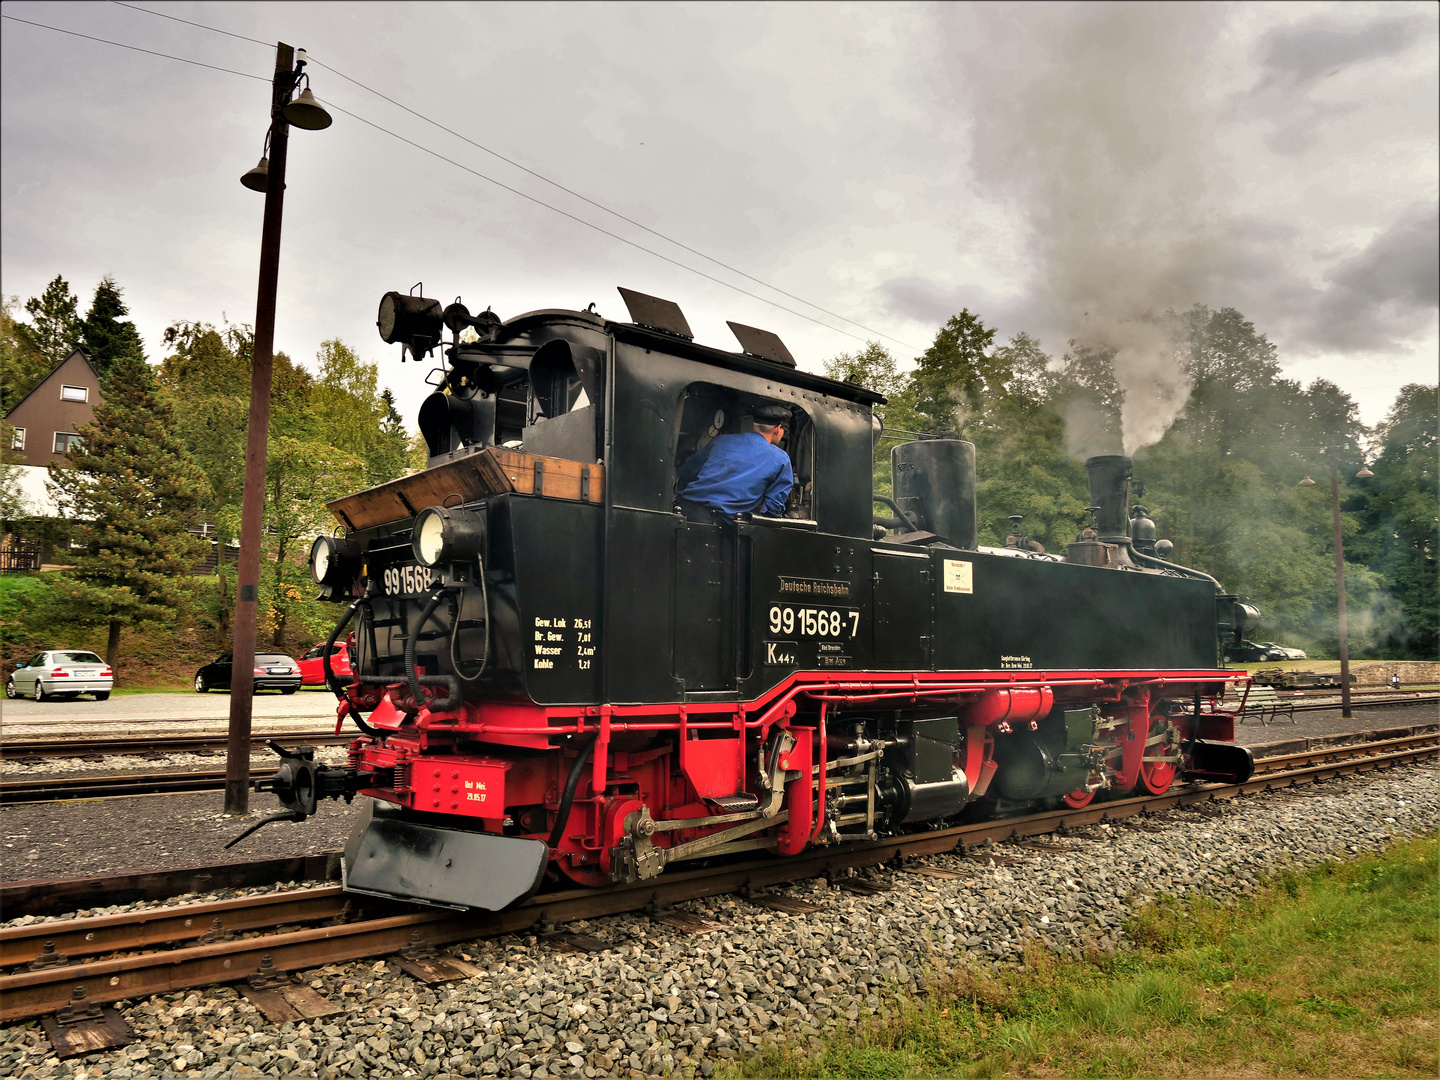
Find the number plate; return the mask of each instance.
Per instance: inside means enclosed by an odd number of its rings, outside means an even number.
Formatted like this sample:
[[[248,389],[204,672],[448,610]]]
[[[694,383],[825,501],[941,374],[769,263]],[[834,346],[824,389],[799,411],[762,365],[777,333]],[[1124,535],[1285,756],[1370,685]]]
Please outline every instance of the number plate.
[[[386,596],[417,596],[428,592],[439,580],[439,573],[414,562],[409,562],[388,567],[383,572],[380,579],[383,591]]]
[[[847,641],[856,637],[859,629],[860,613],[858,608],[842,607],[798,607],[774,603],[767,611],[768,630],[772,634],[790,636],[806,639],[837,641]]]

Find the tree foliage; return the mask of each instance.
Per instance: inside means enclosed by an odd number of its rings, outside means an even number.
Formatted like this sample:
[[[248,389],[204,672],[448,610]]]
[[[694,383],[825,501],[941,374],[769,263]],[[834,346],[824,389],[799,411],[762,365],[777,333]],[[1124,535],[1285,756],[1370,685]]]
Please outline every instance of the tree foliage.
[[[143,362],[145,358],[143,342],[133,323],[122,318],[129,313],[122,297],[122,291],[108,274],[97,286],[90,308],[80,326],[80,341],[101,379],[106,377],[116,362],[124,358],[138,358]]]
[[[34,320],[28,324],[17,320],[14,313],[19,304],[18,297],[0,297],[0,415],[7,413],[55,366],[73,350],[78,324],[75,315],[75,298],[68,293],[68,285],[58,276],[41,298],[31,298],[24,307]],[[51,359],[58,352],[58,359]]]
[[[1171,344],[1154,362],[1169,384],[1190,387],[1183,408],[1158,442],[1136,453],[1137,494],[1182,562],[1205,570],[1263,609],[1266,635],[1333,657],[1338,649],[1337,600],[1328,480],[1332,452],[1340,482],[1351,652],[1357,656],[1437,658],[1437,531],[1438,527],[1436,388],[1408,386],[1379,430],[1374,479],[1355,481],[1369,437],[1348,394],[1321,379],[1306,387],[1283,377],[1277,349],[1240,311],[1199,306],[1156,319]],[[1001,345],[979,316],[966,309],[948,321],[908,373],[878,343],[826,363],[827,374],[881,391],[890,399],[881,410],[886,426],[938,434],[950,429],[976,445],[980,543],[1002,544],[1010,515],[1022,515],[1021,531],[1053,551],[1062,550],[1087,519],[1088,487],[1083,462],[1088,455],[1121,452],[1122,414],[1143,402],[1127,399],[1115,374],[1116,349],[1102,342],[1072,343],[1058,361],[1022,332]],[[881,438],[875,464],[875,490],[890,491],[889,448],[908,435]],[[1296,486],[1307,473],[1314,474],[1316,487]]]
[[[282,352],[274,354],[264,516],[265,557],[262,563],[262,628],[280,648],[299,620],[311,632],[311,622],[333,613],[312,611],[306,598],[311,587],[305,562],[309,538],[335,525],[325,503],[359,488],[393,479],[416,465],[415,451],[387,392],[378,390],[378,366],[363,361],[340,340],[325,341],[316,357],[320,375],[313,376]],[[239,536],[254,333],[247,326],[177,323],[166,330],[165,341],[173,350],[161,364],[160,379],[175,407],[178,431],[205,474],[209,490],[207,509],[223,553]],[[220,625],[227,630],[234,597],[232,561],[219,567],[222,587]]]
[[[1374,477],[1360,482],[1366,493],[1359,516],[1362,533],[1372,542],[1367,552],[1370,565],[1389,583],[1399,608],[1399,617],[1381,628],[1380,648],[1390,654],[1429,658],[1440,656],[1440,632],[1436,632],[1440,609],[1440,581],[1437,577],[1437,559],[1440,555],[1440,515],[1435,494],[1440,487],[1440,421],[1436,386],[1405,385],[1378,432],[1380,452],[1373,465]]]
[[[67,451],[65,462],[51,465],[48,489],[68,520],[72,544],[56,552],[72,564],[70,597],[78,622],[108,624],[107,663],[116,664],[121,628],[141,622],[169,623],[189,598],[194,580],[187,572],[201,554],[195,537],[185,530],[197,521],[204,493],[202,476],[174,431],[170,410],[144,361],[126,353],[114,359],[92,422],[79,429],[83,442]]]
[[[22,324],[18,329],[22,337],[43,357],[47,372],[66,358],[81,341],[81,325],[77,313],[78,298],[70,292],[69,283],[57,274],[39,298],[33,297],[26,301],[25,309],[31,320],[28,325]]]

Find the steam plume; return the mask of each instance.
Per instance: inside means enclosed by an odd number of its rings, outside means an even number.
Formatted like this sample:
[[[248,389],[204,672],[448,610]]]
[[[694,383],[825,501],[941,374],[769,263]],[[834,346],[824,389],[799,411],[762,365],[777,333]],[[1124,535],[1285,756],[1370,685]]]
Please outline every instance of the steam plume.
[[[1367,275],[1361,288],[1344,275],[1351,263],[1368,266],[1364,254],[1329,253],[1330,273],[1298,269],[1293,229],[1250,212],[1228,144],[1237,130],[1237,110],[1289,127],[1283,141],[1292,155],[1330,115],[1305,98],[1320,76],[1295,66],[1321,43],[1326,69],[1385,58],[1417,41],[1419,15],[1380,16],[1339,14],[1303,19],[1269,33],[1254,56],[1260,74],[1252,91],[1219,92],[1231,74],[1218,66],[1233,54],[1233,10],[1219,4],[1088,4],[1066,5],[976,5],[942,15],[974,118],[972,165],[978,179],[1026,220],[1036,270],[1021,317],[1052,339],[1115,348],[1115,376],[1124,393],[1123,430],[1125,453],[1158,440],[1184,405],[1189,387],[1159,316],[1200,304],[1239,307],[1298,347],[1340,352],[1390,347],[1434,324],[1435,215],[1410,208],[1392,228],[1381,222],[1384,243],[1414,256],[1389,277]],[[1348,316],[1337,329],[1333,310],[1341,300]]]

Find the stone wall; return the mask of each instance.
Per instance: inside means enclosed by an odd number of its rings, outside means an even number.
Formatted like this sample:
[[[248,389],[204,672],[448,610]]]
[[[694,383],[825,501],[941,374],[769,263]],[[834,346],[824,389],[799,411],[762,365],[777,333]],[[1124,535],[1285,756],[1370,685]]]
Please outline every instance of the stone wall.
[[[1351,671],[1357,686],[1378,686],[1388,684],[1392,673],[1398,671],[1401,685],[1422,685],[1440,683],[1440,663],[1420,661],[1366,661],[1351,663]]]

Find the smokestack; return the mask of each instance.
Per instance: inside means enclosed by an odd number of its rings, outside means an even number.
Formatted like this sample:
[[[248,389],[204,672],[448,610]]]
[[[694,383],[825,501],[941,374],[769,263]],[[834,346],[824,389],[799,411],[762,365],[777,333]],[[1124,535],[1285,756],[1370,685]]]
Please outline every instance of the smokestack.
[[[1088,458],[1085,464],[1089,479],[1091,505],[1100,507],[1095,519],[1100,541],[1108,543],[1126,543],[1129,539],[1129,506],[1130,482],[1133,475],[1133,462],[1130,457],[1119,455],[1101,455]]]

